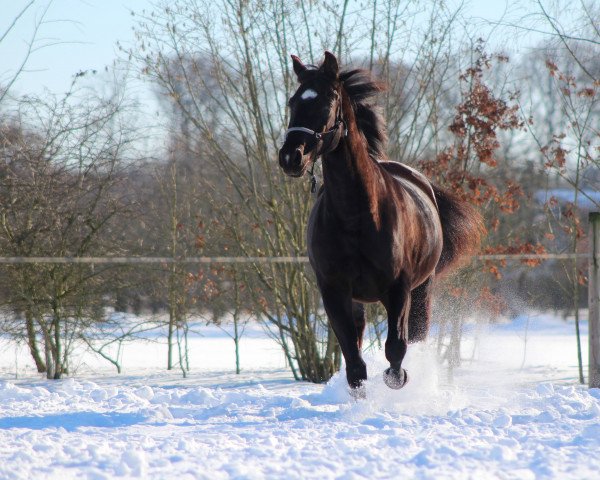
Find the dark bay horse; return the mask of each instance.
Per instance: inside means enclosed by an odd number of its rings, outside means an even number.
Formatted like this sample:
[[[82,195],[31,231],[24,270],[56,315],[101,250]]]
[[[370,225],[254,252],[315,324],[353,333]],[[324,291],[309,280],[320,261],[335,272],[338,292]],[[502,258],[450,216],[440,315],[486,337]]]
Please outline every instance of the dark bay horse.
[[[292,56],[293,64],[300,86],[289,101],[290,121],[285,141],[279,152],[279,164],[287,175],[300,178],[321,155],[324,182],[311,213],[308,228],[308,252],[328,318],[339,342],[346,364],[346,376],[351,389],[360,388],[367,375],[366,365],[361,356],[362,339],[365,327],[364,303],[381,301],[387,311],[389,328],[384,353],[391,366],[384,373],[384,381],[390,388],[401,389],[409,379],[402,365],[408,343],[425,339],[429,326],[430,291],[433,277],[448,268],[463,254],[477,248],[483,231],[481,216],[467,204],[433,185],[419,172],[400,163],[387,161],[384,151],[387,138],[382,118],[370,101],[382,88],[367,71],[358,69],[339,72],[338,60],[329,52],[325,52],[325,59],[319,67],[304,65],[298,57]]]

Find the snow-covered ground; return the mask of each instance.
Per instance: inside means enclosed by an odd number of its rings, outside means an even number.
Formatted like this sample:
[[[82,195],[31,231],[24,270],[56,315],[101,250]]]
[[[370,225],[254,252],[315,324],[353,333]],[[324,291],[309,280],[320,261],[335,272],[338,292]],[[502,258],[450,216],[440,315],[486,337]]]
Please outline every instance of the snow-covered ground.
[[[470,330],[463,354],[467,361],[450,377],[445,367],[436,366],[433,344],[410,347],[406,365],[412,380],[400,392],[385,388],[380,374],[386,366],[382,352],[373,350],[366,354],[370,374],[366,400],[354,401],[348,394],[344,375],[336,375],[326,386],[293,381],[278,347],[255,327],[242,340],[242,375],[234,375],[233,341],[212,327],[206,327],[206,336],[191,338],[191,375],[185,380],[176,372],[161,372],[166,354],[164,345],[152,343],[126,345],[123,358],[124,374],[116,375],[109,365],[89,356],[80,357],[76,377],[49,383],[35,374],[25,352],[5,343],[0,354],[0,478],[162,478],[193,479],[265,478],[318,479],[391,478],[472,479],[600,478],[600,391],[578,386],[573,325],[551,316],[520,317],[510,324]]]

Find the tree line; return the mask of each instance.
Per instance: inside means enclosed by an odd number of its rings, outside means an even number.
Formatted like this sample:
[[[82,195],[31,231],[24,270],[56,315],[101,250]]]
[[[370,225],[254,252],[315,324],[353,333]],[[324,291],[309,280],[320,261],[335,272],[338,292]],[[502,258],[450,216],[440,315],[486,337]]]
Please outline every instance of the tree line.
[[[387,121],[390,158],[418,167],[437,183],[460,194],[484,211],[488,230],[486,253],[576,252],[586,247],[581,206],[600,203],[591,192],[598,190],[599,96],[597,9],[581,3],[579,32],[564,31],[540,5],[539,21],[553,30],[536,49],[513,60],[507,52],[492,51],[484,40],[461,37],[463,15],[440,0],[418,5],[398,0],[375,1],[363,8],[345,1],[294,2],[246,0],[157,2],[150,12],[136,12],[136,45],[121,53],[151,88],[161,107],[160,147],[150,153],[140,140],[150,135],[139,120],[145,114],[119,77],[104,96],[89,88],[88,71],[75,74],[71,89],[64,96],[32,96],[15,93],[18,80],[7,82],[0,100],[0,254],[4,256],[80,256],[157,255],[182,260],[161,266],[9,265],[2,268],[0,291],[4,312],[0,327],[5,335],[26,343],[38,370],[55,379],[69,372],[72,353],[82,343],[120,368],[118,346],[151,328],[161,328],[167,343],[166,367],[189,371],[187,339],[197,317],[210,322],[233,321],[236,347],[246,321],[257,318],[280,344],[295,378],[325,382],[340,366],[341,354],[325,317],[310,268],[299,264],[260,264],[189,268],[184,258],[198,255],[241,256],[300,256],[306,254],[305,230],[312,199],[308,182],[283,178],[275,158],[287,121],[286,103],[296,87],[288,56],[292,53],[317,64],[325,49],[335,50],[343,64],[372,69],[388,87],[379,105]],[[515,296],[539,306],[579,309],[584,275],[580,264],[570,262],[520,270],[518,278],[500,262],[468,267],[440,285],[439,309],[462,302],[489,311],[506,312]],[[463,317],[440,317],[440,355],[456,364]],[[380,336],[379,311],[371,312],[374,339]],[[151,321],[144,315],[121,316],[117,312],[162,314]],[[566,201],[555,192],[572,192]]]

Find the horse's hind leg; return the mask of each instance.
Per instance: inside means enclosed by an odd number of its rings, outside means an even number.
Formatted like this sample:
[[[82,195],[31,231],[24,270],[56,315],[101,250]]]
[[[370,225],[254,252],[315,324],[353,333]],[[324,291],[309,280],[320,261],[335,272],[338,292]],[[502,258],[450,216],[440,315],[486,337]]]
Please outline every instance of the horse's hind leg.
[[[328,318],[340,345],[345,360],[347,381],[351,388],[356,389],[361,387],[363,383],[367,378],[367,370],[366,365],[360,354],[359,345],[359,338],[354,314],[355,310],[353,306],[350,289],[342,289],[338,287],[332,287],[320,285],[323,302]]]
[[[432,282],[432,277],[419,286],[412,290],[411,295],[411,304],[408,322],[408,342],[411,343],[423,341],[427,336],[429,330],[430,320],[430,294]]]
[[[356,328],[357,334],[357,342],[359,351],[362,351],[363,338],[366,325],[366,321],[365,308],[363,304],[359,302],[353,302],[352,306],[354,323]]]
[[[384,381],[390,388],[399,389],[403,387],[408,380],[408,376],[406,372],[401,366],[407,350],[408,338],[408,318],[411,304],[410,285],[408,281],[402,276],[395,285],[390,289],[387,300],[384,304],[388,315],[388,333],[385,345],[385,355],[391,366],[384,373]]]

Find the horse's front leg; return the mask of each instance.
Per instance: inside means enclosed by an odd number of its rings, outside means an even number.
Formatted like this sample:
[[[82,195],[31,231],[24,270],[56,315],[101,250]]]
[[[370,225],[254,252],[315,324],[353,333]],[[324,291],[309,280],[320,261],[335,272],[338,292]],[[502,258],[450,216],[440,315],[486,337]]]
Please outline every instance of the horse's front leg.
[[[357,332],[357,343],[359,351],[362,351],[362,348],[364,333],[366,326],[366,320],[365,307],[363,303],[357,302],[353,302],[352,306],[353,308],[353,316],[354,322]]]
[[[410,283],[403,275],[389,290],[388,297],[384,303],[388,317],[388,333],[385,345],[385,355],[390,364],[389,368],[385,370],[383,378],[387,386],[394,389],[399,389],[403,387],[408,380],[407,372],[402,367],[402,362],[407,351],[408,337],[408,322],[411,300]]]
[[[360,389],[367,378],[367,372],[366,365],[361,356],[359,345],[359,338],[356,324],[355,323],[355,316],[358,312],[353,307],[350,288],[345,286],[321,284],[319,286],[321,291],[324,307],[330,323],[339,342],[346,365],[346,375],[349,386],[353,389]]]

